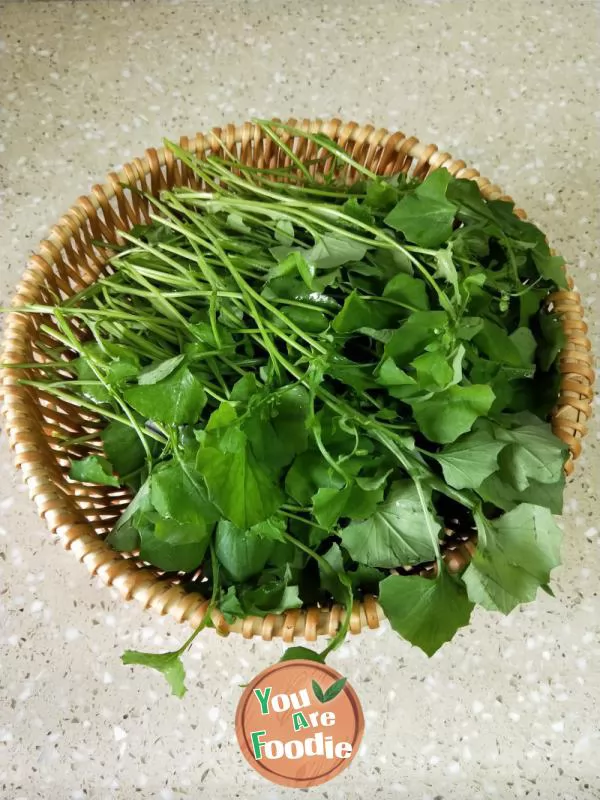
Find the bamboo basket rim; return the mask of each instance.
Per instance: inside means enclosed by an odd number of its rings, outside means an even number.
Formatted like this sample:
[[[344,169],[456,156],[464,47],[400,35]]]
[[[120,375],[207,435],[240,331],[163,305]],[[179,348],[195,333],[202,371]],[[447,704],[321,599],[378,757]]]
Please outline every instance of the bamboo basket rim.
[[[185,590],[177,581],[163,578],[157,571],[109,548],[83,513],[92,504],[101,519],[102,499],[92,491],[64,481],[63,466],[49,439],[57,425],[67,425],[64,406],[18,384],[18,370],[7,366],[1,370],[1,388],[6,429],[17,467],[22,469],[30,494],[52,534],[108,586],[116,586],[124,600],[135,599],[144,606],[195,626],[201,621],[209,601],[199,592]],[[94,185],[89,195],[81,196],[61,218],[30,260],[11,303],[15,306],[38,301],[50,291],[70,295],[99,278],[107,260],[93,240],[117,241],[117,231],[147,220],[147,202],[130,186],[156,195],[164,188],[192,182],[191,171],[165,147],[146,149],[144,156],[125,164],[119,172],[110,172],[104,185]],[[421,178],[442,166],[454,176],[474,180],[485,199],[513,200],[497,186],[461,160],[403,133],[352,122],[290,119],[286,124],[313,133],[324,133],[346,150],[353,158],[382,176],[402,171]],[[593,380],[591,348],[580,297],[569,277],[569,289],[557,291],[548,298],[562,322],[567,341],[559,357],[561,377],[559,394],[552,415],[552,431],[568,445],[570,454],[564,471],[571,474],[591,412]],[[260,635],[266,641],[278,636],[288,643],[298,636],[312,642],[321,634],[333,635],[341,623],[344,608],[334,603],[330,608],[308,607],[260,617],[250,616],[228,624],[217,608],[212,613],[213,626],[222,636],[235,631],[247,638]],[[290,164],[289,156],[251,122],[237,126],[232,124],[180,139],[181,147],[201,157],[235,150],[241,162],[268,167]],[[3,338],[2,363],[26,362],[31,351],[31,318],[12,311],[7,318]],[[350,633],[359,633],[363,627],[377,628],[385,616],[375,597],[368,596],[356,602],[351,615]],[[457,569],[473,554],[473,542],[461,542],[445,550],[446,563]],[[312,146],[305,137],[283,134],[283,138],[299,158],[307,158]],[[515,214],[526,219],[525,211],[515,208]]]

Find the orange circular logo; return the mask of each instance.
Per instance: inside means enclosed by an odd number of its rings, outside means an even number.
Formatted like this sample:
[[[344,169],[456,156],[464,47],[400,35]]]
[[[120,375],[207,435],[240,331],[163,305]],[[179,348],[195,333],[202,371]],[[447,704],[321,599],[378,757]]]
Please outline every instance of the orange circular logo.
[[[273,665],[262,672],[247,685],[239,702],[236,717],[236,733],[242,753],[254,769],[270,781],[288,787],[309,787],[319,785],[332,779],[347,767],[356,754],[364,731],[364,719],[360,703],[354,690],[338,672],[325,664],[308,660],[290,660]]]

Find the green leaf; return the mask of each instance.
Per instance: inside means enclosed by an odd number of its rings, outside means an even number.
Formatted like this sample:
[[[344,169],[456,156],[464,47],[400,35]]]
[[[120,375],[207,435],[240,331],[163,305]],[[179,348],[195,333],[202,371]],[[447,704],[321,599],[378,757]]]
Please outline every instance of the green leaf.
[[[437,251],[435,257],[437,269],[436,276],[442,278],[454,288],[455,295],[459,295],[458,280],[458,274],[453,259],[451,246],[447,246],[446,248],[442,248]],[[468,282],[465,279],[463,286]]]
[[[525,490],[532,479],[542,483],[556,483],[562,475],[567,451],[566,445],[552,433],[550,426],[529,413],[504,417],[514,425],[510,429],[496,425],[492,426],[494,437],[499,441],[507,444],[500,457],[499,462],[504,475],[518,492]],[[522,420],[525,424],[517,424]]]
[[[501,551],[490,555],[479,548],[475,553],[469,565],[462,576],[469,598],[475,603],[490,611],[498,611],[507,614],[520,604],[535,600],[540,585],[538,581],[526,571],[508,562]]]
[[[443,644],[451,640],[458,629],[468,624],[473,606],[460,584],[444,571],[435,580],[416,576],[406,576],[392,575],[384,579],[380,584],[379,601],[393,629],[410,643],[421,648],[428,656],[432,656]]]
[[[482,196],[475,181],[468,179],[459,179],[453,178],[449,183],[446,195],[448,199],[458,207],[460,219],[470,223],[475,222],[486,226],[489,225],[489,219],[493,220],[493,216],[487,206],[486,202]]]
[[[200,448],[197,456],[196,467],[203,475],[208,488],[211,501],[220,509],[224,516],[240,528],[245,529],[265,520],[275,512],[284,500],[278,486],[249,449],[245,436],[241,434],[241,442],[233,452],[223,452],[212,447]]]
[[[321,702],[326,703],[331,701],[340,694],[344,687],[347,681],[347,677],[342,677],[331,684],[327,689],[324,694],[323,701]]]
[[[195,320],[197,316],[199,320],[190,325],[189,330],[195,341],[186,346],[186,351],[191,355],[204,353],[208,350],[219,349],[219,343],[215,337],[213,329],[208,318],[208,313],[204,310],[192,315]],[[233,347],[234,341],[231,332],[224,328],[219,330],[220,343],[224,347]]]
[[[342,489],[335,488],[321,487],[313,497],[313,515],[321,525],[329,529],[333,528],[340,517],[347,517],[351,519],[363,518],[371,515],[383,497],[383,489],[365,490],[353,482]]]
[[[407,240],[423,247],[432,248],[438,247],[451,236],[456,212],[455,206],[446,199],[446,190],[451,176],[444,170],[437,170],[429,175],[412,194],[406,195],[385,218],[385,224],[403,233]]]
[[[265,465],[271,471],[277,473],[284,467],[290,464],[296,455],[306,450],[308,442],[307,420],[309,411],[309,392],[305,387],[296,384],[275,395],[264,394],[267,398],[266,402],[258,404],[253,410],[248,412],[243,423],[243,432],[247,436],[250,448],[259,463]]]
[[[295,236],[293,223],[286,219],[279,219],[276,224],[274,234],[276,240],[283,245],[292,245]]]
[[[518,505],[526,502],[547,508],[555,515],[563,514],[563,497],[565,486],[564,471],[556,483],[545,484],[530,479],[527,488],[521,492],[514,489],[510,480],[510,475],[507,479],[502,472],[490,475],[477,489],[477,494],[484,500],[506,511],[510,511]]]
[[[312,498],[313,503],[312,512],[318,523],[328,529],[332,529],[335,525],[339,517],[343,516],[344,509],[350,492],[352,491],[352,487],[347,487],[341,490],[334,488],[327,488],[321,487]]]
[[[286,542],[285,534],[286,530],[286,522],[284,518],[277,516],[273,516],[261,522],[257,523],[248,530],[249,534],[256,537],[273,542],[277,541],[282,542]]]
[[[70,367],[76,371],[77,376],[80,381],[85,381],[86,385],[81,387],[81,392],[84,397],[98,404],[102,404],[110,402],[111,396],[108,390],[99,379],[87,360],[83,357],[79,357],[71,362]],[[96,382],[95,385],[90,382]]]
[[[357,590],[368,591],[372,593],[378,593],[378,585],[387,573],[374,567],[358,564],[355,569],[350,569],[345,573],[350,581],[353,590]]]
[[[397,202],[397,192],[392,185],[385,181],[381,180],[370,180],[367,185],[366,197],[364,203],[368,206],[376,210],[387,210]]]
[[[517,344],[508,334],[505,329],[489,320],[483,320],[482,327],[473,339],[479,350],[483,353],[491,360],[503,364],[519,367],[531,363],[531,359],[527,357],[520,350]]]
[[[403,273],[398,273],[386,284],[383,292],[383,296],[397,301],[415,309],[426,311],[429,309],[429,299],[427,293],[425,282],[410,275]]]
[[[347,266],[348,271],[358,274],[369,276],[379,285],[383,286],[397,274],[402,273],[413,275],[414,271],[413,265],[407,252],[398,249],[376,248],[368,257],[369,263],[364,262]]]
[[[140,532],[141,540],[140,554],[141,558],[166,571],[173,571],[190,572],[201,564],[208,546],[210,538],[210,532],[203,523],[180,523],[173,520],[167,520],[159,519],[153,528],[149,526],[143,527]]]
[[[531,323],[531,318],[539,313],[547,295],[547,290],[530,287],[528,290],[520,294],[518,299],[519,305],[519,325],[528,327]]]
[[[106,538],[106,543],[115,550],[121,552],[131,552],[137,550],[140,544],[140,537],[139,532],[132,522],[124,522],[118,528],[114,528]]]
[[[259,393],[260,389],[255,373],[247,373],[236,381],[231,389],[230,396],[231,401],[247,404],[252,396]],[[226,426],[231,424],[237,420],[238,415],[233,405],[227,401],[223,401],[216,410],[212,413],[207,426],[213,428]]]
[[[341,208],[343,213],[359,221],[368,225],[373,225],[375,222],[375,218],[368,205],[359,203],[356,197],[351,197],[345,202]]]
[[[323,690],[314,678],[312,681],[312,686],[313,692],[316,698],[319,702],[323,703],[325,702],[325,698]]]
[[[128,403],[146,418],[165,424],[193,424],[197,422],[206,403],[206,397],[201,382],[186,366],[181,366],[158,383],[147,385],[138,385],[125,390],[124,397]]]
[[[180,366],[185,359],[185,354],[180,354],[169,359],[154,364],[140,373],[138,380],[138,385],[149,385],[157,383],[170,375]]]
[[[526,570],[535,577],[541,585],[549,583],[551,570],[560,564],[560,549],[562,538],[562,532],[547,509],[524,503],[491,523],[494,533],[494,541],[504,552],[508,561]],[[486,543],[490,540],[489,532],[486,536]]]
[[[464,226],[454,231],[450,239],[452,246],[452,250],[455,258],[464,260],[481,259],[489,254],[489,248],[490,234],[483,229],[468,225],[470,226]]]
[[[458,338],[465,341],[470,341],[482,329],[484,321],[481,317],[462,317],[459,324],[456,334]]]
[[[337,333],[347,333],[366,328],[376,330],[388,327],[392,319],[398,316],[397,309],[381,303],[366,301],[354,289],[345,299],[343,307],[333,320],[332,327]]]
[[[91,364],[92,361],[102,375],[105,382],[110,385],[119,386],[129,378],[135,377],[139,372],[139,358],[128,346],[107,342],[103,342],[102,346],[96,342],[89,342],[83,346],[80,357],[71,362],[70,366],[75,369],[78,377],[81,381],[96,381],[97,385],[88,385],[81,388],[82,395],[100,404],[110,401],[111,395],[104,385],[100,382]]]
[[[353,520],[369,517],[376,509],[379,503],[383,500],[385,485],[385,479],[375,486],[368,488],[364,485],[360,485],[357,479],[355,484],[350,484],[346,502],[343,511],[343,516]]]
[[[322,556],[337,574],[337,578],[319,562],[319,571],[320,583],[323,589],[330,593],[335,600],[341,603],[345,601],[346,595],[344,585],[339,579],[339,575],[344,574],[345,570],[344,560],[342,552],[338,544],[334,543]]]
[[[416,372],[417,383],[422,390],[435,392],[450,385],[453,380],[454,374],[454,370],[452,365],[445,354],[439,351],[432,351],[424,353],[413,360],[412,365]]]
[[[532,253],[533,259],[538,272],[541,276],[553,282],[558,287],[564,289],[568,289],[568,281],[564,270],[565,260],[560,256],[552,256],[547,246],[538,246]]]
[[[151,500],[154,507],[163,517],[167,517],[182,523],[199,523],[211,528],[221,515],[209,499],[207,489],[202,475],[197,471],[193,462],[189,460],[173,460],[159,465],[153,472],[151,479]]]
[[[329,325],[329,317],[323,312],[317,309],[310,309],[291,306],[286,308],[285,314],[288,319],[307,333],[320,333],[326,330]]]
[[[428,344],[439,339],[448,324],[448,315],[443,311],[414,312],[394,333],[384,350],[385,356],[393,359],[399,367],[409,364],[415,357],[421,354]]]
[[[328,375],[344,383],[358,392],[361,393],[371,388],[376,388],[378,384],[373,380],[372,371],[369,365],[365,365],[354,362],[340,355],[333,355],[329,361],[324,365],[324,372]]]
[[[105,541],[114,549],[118,551],[130,552],[139,548],[140,538],[138,529],[140,521],[145,518],[148,513],[152,511],[152,505],[150,499],[150,479],[148,478],[142,485],[117,522]]]
[[[217,525],[215,537],[215,552],[220,562],[235,582],[241,583],[261,571],[270,557],[272,549],[272,543],[239,528],[228,521],[222,520]]]
[[[237,213],[230,213],[227,217],[227,225],[237,232],[242,233],[246,233],[251,232],[252,229],[248,226],[241,215]]]
[[[332,269],[354,261],[362,261],[367,251],[367,246],[351,239],[340,236],[325,234],[318,239],[313,247],[303,252],[304,258],[318,269]]]
[[[118,487],[120,484],[119,480],[113,473],[113,467],[106,459],[98,456],[88,456],[72,462],[69,477],[74,480],[78,481]]]
[[[277,298],[297,301],[322,309],[328,309],[336,312],[340,306],[337,300],[322,290],[311,290],[300,277],[296,277],[293,275],[286,275],[279,278],[269,279],[268,283],[262,293],[266,299],[270,299]]]
[[[513,407],[514,403],[519,401],[519,392],[523,391],[523,383],[525,383],[525,389],[530,385],[530,381],[526,380],[532,377],[535,371],[534,366],[524,367],[514,367],[472,356],[472,365],[469,380],[479,384],[488,384],[494,393],[495,398],[488,416],[494,416],[504,409]],[[525,401],[525,405],[529,405],[529,401]]]
[[[274,267],[269,270],[267,278],[270,281],[276,278],[292,274],[296,272],[300,275],[306,286],[311,290],[315,287],[315,280],[316,270],[315,266],[307,261],[300,250],[296,249],[291,249],[283,259]],[[286,248],[272,248],[272,252],[276,257],[281,255]]]
[[[121,657],[123,665],[143,665],[161,672],[171,687],[172,694],[178,697],[182,698],[187,690],[184,683],[185,679],[185,669],[177,651],[175,652],[156,654],[130,650],[126,650]]]
[[[332,474],[329,466],[324,460],[319,452],[315,450],[310,450],[297,456],[286,475],[285,482],[285,490],[300,506],[308,506],[312,501],[313,495],[321,488],[334,488],[341,489],[345,483],[338,473]]]
[[[521,359],[521,363],[533,363],[537,347],[537,342],[531,330],[525,327],[519,327],[508,337],[516,347]]]
[[[115,472],[122,477],[129,475],[143,467],[146,461],[146,453],[139,435],[132,427],[116,421],[111,421],[103,430],[101,434],[105,453]],[[148,440],[150,449],[154,449],[154,443]]]
[[[299,594],[298,585],[288,585],[286,581],[280,580],[275,580],[263,584],[254,589],[245,590],[242,595],[241,600],[246,613],[258,616],[265,616],[269,614],[278,614],[290,609],[302,607],[303,602]]]
[[[477,488],[493,473],[498,470],[498,455],[506,444],[499,442],[487,432],[483,430],[464,435],[432,456],[441,464],[444,477],[447,483],[457,489]]]
[[[542,341],[539,346],[538,359],[539,365],[542,370],[546,371],[550,370],[566,343],[567,339],[560,319],[557,315],[550,313],[540,313],[538,318],[542,334]]]
[[[547,508],[553,515],[559,515],[563,513],[563,501],[565,486],[565,477],[564,470],[556,483],[548,484],[538,482],[530,479],[527,489],[522,493],[515,493],[514,500],[515,505],[521,503],[526,502]],[[507,508],[504,510],[511,510],[511,508]]]
[[[320,663],[324,663],[324,660],[320,653],[318,653],[308,648],[301,646],[293,646],[287,648],[280,659],[280,662],[295,660],[308,660]]]
[[[385,387],[390,395],[399,399],[403,399],[417,395],[421,393],[421,388],[415,379],[397,366],[391,358],[386,358],[378,368],[377,381],[381,386]]]
[[[461,382],[463,378],[463,362],[465,357],[466,349],[463,344],[459,344],[454,351],[450,358],[450,364],[452,371],[452,377],[451,384],[457,384]]]
[[[480,542],[475,555],[463,576],[470,599],[489,610],[498,610],[508,614],[519,603],[532,601],[536,596],[538,588],[549,583],[551,570],[560,564],[560,549],[562,534],[548,509],[524,503],[492,522],[478,518],[478,526]]]
[[[409,564],[417,564],[431,560],[436,555],[415,484],[408,479],[393,484],[385,501],[379,505],[371,517],[361,522],[353,522],[340,532],[343,545],[355,561],[370,566],[388,568]],[[432,519],[432,523],[436,536],[440,529],[439,523]]]
[[[504,236],[512,240],[513,245],[517,245],[521,248],[531,250],[544,243],[544,235],[536,226],[529,222],[520,219],[514,212],[514,203],[500,200],[491,200],[486,203],[487,210],[491,213],[493,219],[501,230]]]
[[[414,416],[420,430],[430,441],[445,444],[455,441],[460,435],[469,431],[477,418],[486,414],[489,410],[494,400],[494,392],[486,385],[472,385],[470,386],[451,386],[445,390],[437,393],[425,400],[408,400],[412,407]]]
[[[227,591],[222,597],[218,606],[226,621],[231,625],[236,619],[245,617],[245,612],[237,596],[237,591],[235,586],[230,586]]]

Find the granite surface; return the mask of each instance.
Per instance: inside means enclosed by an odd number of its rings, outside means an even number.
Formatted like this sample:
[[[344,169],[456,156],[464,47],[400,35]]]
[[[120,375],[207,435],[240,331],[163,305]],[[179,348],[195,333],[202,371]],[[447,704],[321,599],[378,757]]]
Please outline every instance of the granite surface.
[[[75,2],[0,2],[0,289],[6,303],[31,250],[64,209],[111,168],[162,139],[253,116],[337,116],[405,130],[463,157],[506,188],[542,227],[567,258],[585,301],[597,352],[599,203],[598,5],[590,0],[409,2],[396,0],[292,3],[280,0],[164,3],[79,0]],[[283,645],[203,635],[186,659],[190,690],[184,702],[168,696],[159,674],[122,667],[119,657],[125,647],[172,648],[186,634],[181,626],[124,603],[51,540],[22,487],[3,436],[0,465],[0,797],[9,800],[155,799],[300,797],[302,792],[270,786],[250,770],[235,744],[233,718],[241,683],[278,658]],[[429,661],[386,628],[351,640],[330,659],[352,681],[363,703],[367,725],[363,748],[347,773],[311,793],[312,798],[403,798],[407,800],[560,799],[600,798],[600,518],[600,435],[594,422],[566,495],[564,565],[555,573],[555,599],[545,596],[506,617],[477,611],[472,625]]]

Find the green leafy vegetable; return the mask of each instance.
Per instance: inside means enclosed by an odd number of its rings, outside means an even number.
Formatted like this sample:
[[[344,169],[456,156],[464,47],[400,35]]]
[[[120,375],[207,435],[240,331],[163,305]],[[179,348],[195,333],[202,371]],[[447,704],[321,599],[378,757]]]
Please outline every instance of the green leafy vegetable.
[[[259,463],[249,447],[245,436],[241,433],[233,452],[222,452],[216,448],[204,447],[198,451],[196,466],[205,478],[211,500],[219,508],[226,518],[241,528],[247,528],[265,520],[277,510],[282,499],[280,490],[265,467]]]
[[[73,461],[69,475],[73,480],[100,484],[112,486],[119,486],[119,480],[112,472],[112,465],[105,459],[98,456],[89,456],[77,461]]]
[[[149,419],[166,424],[193,424],[197,422],[206,403],[206,396],[201,381],[185,366],[181,366],[156,382],[148,383],[141,383],[124,391],[124,398],[138,412]]]
[[[380,585],[380,602],[393,628],[410,643],[419,647],[429,656],[433,655],[444,643],[450,641],[458,629],[468,624],[473,606],[461,584],[453,579],[444,571],[435,580],[414,576],[404,576],[392,575],[384,579]]]
[[[447,389],[434,394],[431,398],[410,400],[415,419],[422,433],[432,442],[447,443],[453,442],[461,435],[471,429],[475,420],[488,412],[494,399],[494,393],[487,385],[473,385],[469,386],[451,386]]]
[[[146,463],[146,452],[142,439],[136,430],[128,425],[118,422],[112,421],[103,429],[101,436],[106,457],[116,472],[122,479],[142,469]],[[152,440],[146,439],[147,444],[154,450]]]
[[[551,572],[560,562],[560,545],[562,534],[547,508],[523,503],[493,522],[479,518],[480,546],[463,577],[470,599],[488,609],[508,613],[519,603],[534,600],[539,588],[548,584]]]
[[[141,540],[140,555],[144,559],[167,571],[175,571],[190,572],[200,565],[203,559],[210,540],[210,533],[204,523],[180,523],[173,520],[157,519],[154,525],[145,526],[140,530]]]
[[[178,653],[174,652],[158,654],[130,650],[126,650],[122,656],[122,663],[125,665],[140,665],[149,667],[162,673],[169,684],[171,688],[172,694],[180,698],[186,693],[187,689],[185,685],[185,669]]]
[[[446,446],[435,455],[436,460],[440,463],[445,479],[449,485],[457,489],[463,489],[467,488],[476,489],[491,475],[498,470],[498,456],[505,446],[503,442],[495,440],[493,436],[483,430],[460,437],[452,444]]]
[[[438,247],[450,237],[456,210],[455,206],[446,199],[446,191],[450,178],[449,173],[440,170],[430,174],[427,179],[410,194],[405,196],[385,218],[385,223],[394,229],[403,233],[408,241],[424,247]]]
[[[216,554],[221,564],[235,581],[240,583],[257,574],[262,570],[269,558],[272,548],[258,536],[252,534],[252,529],[245,531],[238,529],[230,522],[223,520],[217,526],[215,541],[215,548]]]
[[[211,502],[208,497],[208,492],[202,476],[196,469],[194,463],[180,458],[161,463],[154,471],[151,478],[151,499],[153,507],[163,516],[177,521],[181,523],[202,524],[209,528],[220,518],[220,513]]]
[[[394,567],[405,564],[414,564],[430,560],[436,553],[430,537],[428,519],[424,514],[416,486],[409,480],[398,482],[393,485],[385,501],[377,507],[373,515],[364,521],[351,524],[342,531],[342,541],[352,558],[359,563],[375,567]]]
[[[558,394],[560,352],[566,341],[561,321],[545,302],[566,281],[560,257],[553,256],[541,230],[515,216],[511,203],[484,200],[475,183],[436,169],[421,182],[403,175],[378,177],[321,134],[301,133],[279,123],[259,123],[273,145],[273,159],[261,169],[212,155],[203,160],[173,144],[166,145],[197,180],[184,188],[163,191],[153,202],[151,222],[121,233],[127,246],[115,249],[106,276],[58,306],[29,306],[19,311],[54,318],[42,344],[49,363],[26,372],[43,378],[23,381],[89,412],[89,424],[53,445],[71,460],[70,479],[98,485],[81,506],[95,521],[106,516],[102,485],[121,488],[124,510],[106,539],[112,547],[173,575],[164,578],[206,594],[228,624],[252,614],[263,617],[309,606],[343,605],[339,628],[321,653],[293,646],[284,656],[322,661],[347,635],[355,601],[376,594],[395,631],[430,655],[468,622],[473,603],[506,612],[546,587],[559,557],[560,532],[550,515],[561,511],[566,448],[552,433],[546,417]],[[161,670],[178,696],[185,690],[182,656],[184,649],[166,654],[126,653],[125,661]],[[447,539],[472,537],[477,530],[476,555],[454,575],[443,566]],[[304,166],[284,134],[308,138],[314,157]],[[314,689],[320,702],[331,700],[343,685]]]
[[[309,660],[321,663],[324,663],[321,654],[302,646],[293,646],[288,648],[287,648],[280,660],[280,661],[299,660]]]

